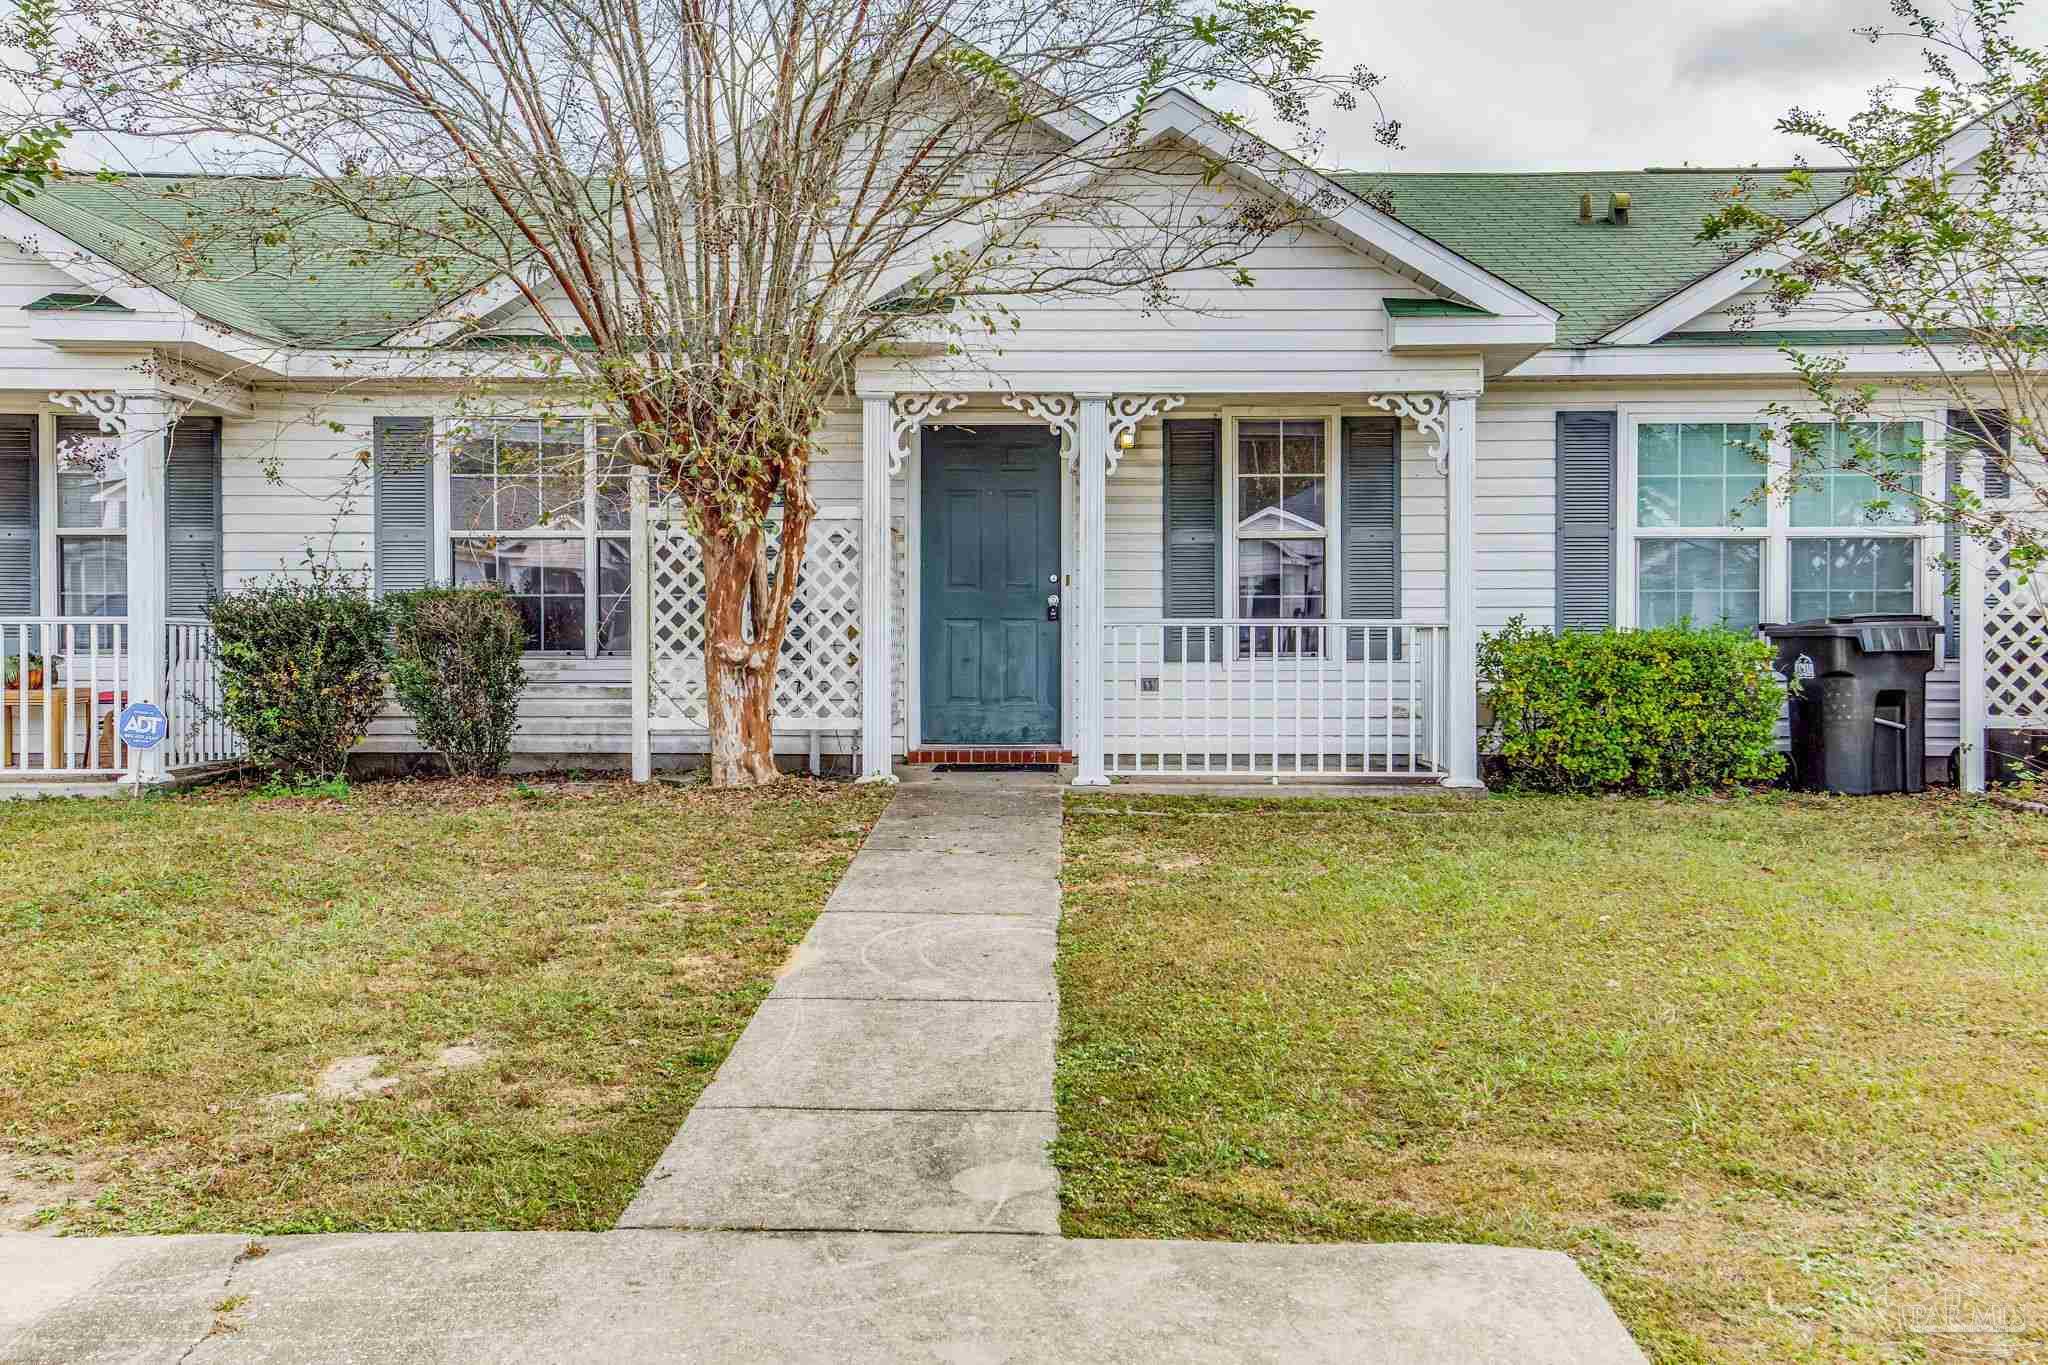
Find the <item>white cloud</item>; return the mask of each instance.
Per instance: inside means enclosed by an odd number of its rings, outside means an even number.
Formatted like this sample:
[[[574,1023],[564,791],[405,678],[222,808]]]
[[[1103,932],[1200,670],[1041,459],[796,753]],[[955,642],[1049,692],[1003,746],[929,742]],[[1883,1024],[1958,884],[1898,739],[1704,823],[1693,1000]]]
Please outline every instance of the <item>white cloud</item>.
[[[1816,153],[1775,132],[1774,121],[1796,104],[1844,116],[1862,103],[1869,87],[1888,76],[1914,77],[1921,68],[1918,45],[1895,39],[1875,47],[1853,29],[1890,21],[1886,0],[1732,0],[1719,6],[1624,6],[1555,0],[1510,7],[1496,0],[1437,0],[1428,7],[1326,4],[1317,20],[1332,67],[1363,63],[1388,77],[1382,98],[1405,126],[1406,150],[1390,153],[1373,144],[1371,116],[1332,115],[1325,164],[1382,171],[1634,169],[1652,165],[1781,164],[1800,152]],[[2029,31],[2048,29],[2048,6],[2026,18]]]

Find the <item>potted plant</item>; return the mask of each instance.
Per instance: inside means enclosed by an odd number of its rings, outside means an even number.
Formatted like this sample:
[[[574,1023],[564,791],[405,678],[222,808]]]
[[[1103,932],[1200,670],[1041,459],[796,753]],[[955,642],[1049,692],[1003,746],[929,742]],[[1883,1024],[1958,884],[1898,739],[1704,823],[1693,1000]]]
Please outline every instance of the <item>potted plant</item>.
[[[25,660],[27,671],[26,690],[35,691],[43,689],[45,678],[45,660],[40,654],[28,654]],[[5,686],[9,689],[16,689],[22,686],[23,655],[9,653],[5,658],[4,672]]]

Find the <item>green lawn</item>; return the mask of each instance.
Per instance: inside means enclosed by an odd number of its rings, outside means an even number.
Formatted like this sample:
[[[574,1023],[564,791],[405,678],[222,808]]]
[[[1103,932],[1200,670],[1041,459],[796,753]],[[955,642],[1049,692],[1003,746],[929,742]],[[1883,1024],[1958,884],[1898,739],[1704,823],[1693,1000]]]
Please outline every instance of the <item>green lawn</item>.
[[[2048,820],[1954,798],[1843,800],[1770,796],[1719,801],[1413,800],[1266,803],[1109,795],[1068,802],[1058,1087],[1063,1224],[1069,1235],[1312,1241],[1450,1240],[1534,1245],[1572,1252],[1656,1361],[1949,1359],[1964,1339],[1915,1334],[1911,1326],[1967,1319],[2020,1333],[1984,1342],[2027,1360],[2048,1353]]]
[[[239,790],[147,800],[0,802],[0,1224],[93,1232],[588,1228],[610,1226],[713,1073],[853,853],[884,800],[869,789],[793,781],[753,795],[536,778],[532,784],[395,783],[359,786],[343,800],[267,799]],[[367,1054],[394,1083],[358,1099],[314,1099],[315,1079],[336,1059]],[[441,1051],[459,1045],[481,1050],[482,1063],[446,1068]]]

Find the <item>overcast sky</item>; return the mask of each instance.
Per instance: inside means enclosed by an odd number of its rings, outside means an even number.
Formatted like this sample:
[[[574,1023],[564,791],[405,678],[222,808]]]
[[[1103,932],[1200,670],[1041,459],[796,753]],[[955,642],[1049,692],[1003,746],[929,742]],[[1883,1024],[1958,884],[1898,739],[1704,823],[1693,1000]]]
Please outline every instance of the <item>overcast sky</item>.
[[[1845,116],[1861,104],[1868,88],[1888,75],[1918,76],[1918,45],[1892,39],[1875,46],[1851,30],[1889,20],[1886,0],[1735,0],[1683,5],[1666,0],[1631,5],[1579,0],[1433,0],[1411,5],[1371,4],[1358,0],[1307,0],[1317,11],[1331,67],[1362,63],[1385,75],[1387,110],[1403,121],[1405,150],[1390,153],[1374,144],[1369,116],[1330,116],[1326,165],[1365,170],[1612,170],[1653,166],[1782,164],[1800,149],[1774,131],[1775,120],[1794,104]],[[2038,41],[2048,34],[2048,5],[2036,4],[2022,32]]]

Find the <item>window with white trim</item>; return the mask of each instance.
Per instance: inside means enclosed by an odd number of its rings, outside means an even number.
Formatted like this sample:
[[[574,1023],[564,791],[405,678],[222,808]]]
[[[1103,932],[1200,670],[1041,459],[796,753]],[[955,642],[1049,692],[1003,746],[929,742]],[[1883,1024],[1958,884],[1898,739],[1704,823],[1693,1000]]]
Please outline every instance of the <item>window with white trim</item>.
[[[1764,507],[1750,500],[1764,483],[1766,467],[1752,450],[1760,431],[1754,424],[1719,422],[1647,422],[1638,426],[1635,494],[1637,623],[1648,628],[1688,620],[1698,625],[1721,624],[1737,630],[1753,630],[1763,618]]]
[[[1232,484],[1237,613],[1241,620],[1320,620],[1327,616],[1330,480],[1326,420],[1238,419]],[[1250,637],[1267,633],[1249,628],[1240,631],[1240,652],[1260,654],[1295,652],[1304,643],[1290,638],[1298,632],[1281,632],[1278,641]]]
[[[454,582],[500,585],[520,613],[529,651],[594,656],[630,653],[630,462],[618,449],[617,432],[589,418],[474,418],[448,428],[449,522]]]
[[[1919,487],[1921,423],[1895,422],[1843,429],[1815,423],[1826,468],[1787,498],[1758,495],[1774,471],[1762,446],[1763,424],[1751,421],[1657,419],[1635,421],[1628,567],[1633,571],[1633,624],[1649,628],[1681,621],[1752,631],[1760,622],[1870,613],[1913,613],[1925,598],[1926,527],[1917,522],[1910,503],[1886,498],[1871,471],[1840,467],[1857,437],[1881,455],[1901,462],[1896,472],[1910,489]]]
[[[1910,614],[1915,610],[1920,540],[1913,503],[1885,493],[1873,473],[1839,468],[1856,438],[1897,467],[1886,470],[1915,494],[1920,489],[1919,423],[1893,422],[1844,429],[1831,424],[1820,431],[1829,470],[1792,494],[1789,510],[1788,570],[1791,620],[1855,614]],[[1857,528],[1865,534],[1814,536],[1800,533],[1815,528]]]
[[[128,608],[128,503],[124,464],[119,439],[102,434],[93,420],[62,418],[57,423],[57,513],[54,531],[58,544],[59,614],[69,617],[126,616]]]

